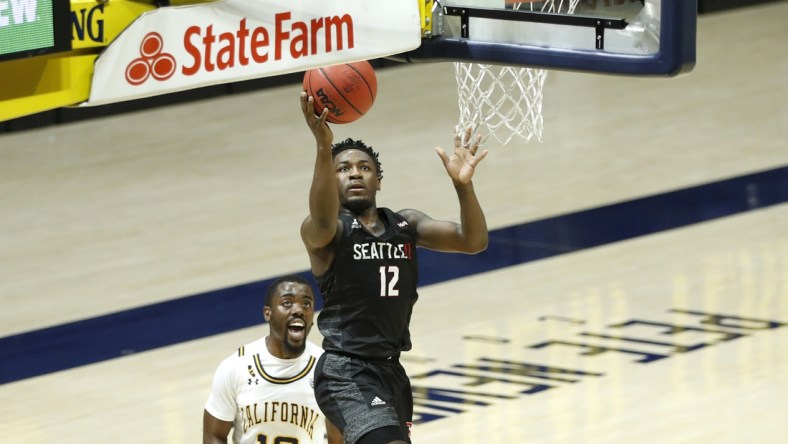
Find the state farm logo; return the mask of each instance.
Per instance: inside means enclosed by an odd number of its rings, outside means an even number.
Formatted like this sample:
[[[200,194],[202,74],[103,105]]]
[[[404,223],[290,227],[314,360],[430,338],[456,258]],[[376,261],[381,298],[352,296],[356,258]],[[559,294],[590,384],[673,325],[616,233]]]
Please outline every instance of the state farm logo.
[[[125,77],[128,83],[135,86],[142,84],[151,76],[155,79],[161,81],[169,79],[175,73],[176,67],[176,60],[172,55],[163,51],[163,40],[160,34],[156,32],[150,32],[144,37],[140,46],[140,53],[141,57],[135,59],[126,67]]]

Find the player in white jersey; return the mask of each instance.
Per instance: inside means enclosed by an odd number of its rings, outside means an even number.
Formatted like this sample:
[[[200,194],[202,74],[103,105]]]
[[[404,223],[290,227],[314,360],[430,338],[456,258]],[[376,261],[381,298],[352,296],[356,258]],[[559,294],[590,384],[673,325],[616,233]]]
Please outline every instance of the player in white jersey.
[[[324,351],[306,339],[313,323],[315,298],[310,284],[300,275],[290,275],[278,279],[269,287],[264,308],[264,319],[269,322],[269,335],[239,348],[237,352],[222,361],[215,372],[212,390],[206,403],[203,418],[203,444],[227,443],[227,437],[232,429],[232,442],[243,444],[323,444],[327,436],[329,444],[341,444],[342,438],[337,429],[326,420],[316,402],[313,388],[315,363]]]

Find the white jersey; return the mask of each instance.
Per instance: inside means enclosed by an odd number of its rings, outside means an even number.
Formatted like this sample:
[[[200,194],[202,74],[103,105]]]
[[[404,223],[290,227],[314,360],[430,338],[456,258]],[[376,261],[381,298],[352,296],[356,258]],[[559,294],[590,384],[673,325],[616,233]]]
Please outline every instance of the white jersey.
[[[305,352],[296,359],[280,359],[269,354],[263,338],[246,345],[220,363],[215,373],[211,392],[205,406],[206,411],[218,419],[234,422],[233,442],[243,444],[277,443],[308,444],[323,444],[326,430],[325,419],[316,402],[313,390],[315,364],[324,350],[307,340]]]

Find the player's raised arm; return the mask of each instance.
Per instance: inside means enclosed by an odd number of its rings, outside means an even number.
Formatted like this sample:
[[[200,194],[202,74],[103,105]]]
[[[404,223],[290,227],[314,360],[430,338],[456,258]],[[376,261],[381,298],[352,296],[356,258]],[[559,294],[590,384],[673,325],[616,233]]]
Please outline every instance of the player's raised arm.
[[[326,122],[328,108],[324,109],[320,116],[315,116],[314,99],[302,91],[300,98],[301,106],[305,120],[315,138],[316,144],[316,156],[315,165],[309,197],[309,214],[302,224],[301,231],[303,242],[310,253],[329,244],[336,233],[339,207],[339,199],[337,191],[337,180],[331,151],[333,140],[333,133]]]
[[[485,216],[475,193],[472,180],[476,166],[487,156],[488,150],[478,152],[482,137],[479,135],[471,142],[471,127],[462,132],[454,135],[455,151],[450,157],[441,147],[436,149],[456,190],[460,206],[460,224],[453,222],[435,220],[416,210],[404,210],[400,212],[417,229],[419,245],[433,250],[474,254],[486,250],[488,243],[488,231]]]

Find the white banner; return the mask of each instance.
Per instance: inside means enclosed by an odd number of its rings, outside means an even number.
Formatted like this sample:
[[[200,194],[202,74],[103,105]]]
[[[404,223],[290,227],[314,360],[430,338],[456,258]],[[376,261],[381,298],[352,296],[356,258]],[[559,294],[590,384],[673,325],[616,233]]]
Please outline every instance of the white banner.
[[[421,43],[420,19],[417,0],[225,0],[211,3],[174,7],[164,7],[143,14],[118,36],[96,60],[89,100],[81,105],[88,106],[124,101],[212,85],[290,73],[333,64],[384,57],[416,49]]]

